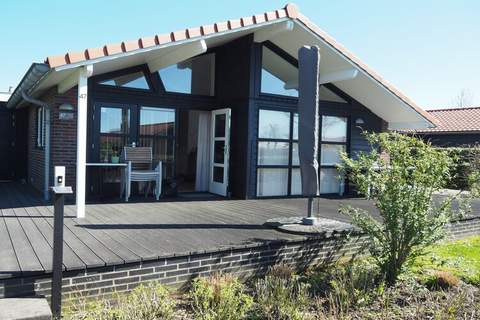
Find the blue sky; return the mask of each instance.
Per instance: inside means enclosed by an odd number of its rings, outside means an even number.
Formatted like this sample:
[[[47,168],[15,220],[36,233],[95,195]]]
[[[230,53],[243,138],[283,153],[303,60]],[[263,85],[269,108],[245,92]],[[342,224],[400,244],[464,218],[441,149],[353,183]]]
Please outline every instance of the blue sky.
[[[401,1],[345,0],[334,1],[320,0],[296,0],[300,10],[319,26],[343,44],[388,80],[426,109],[449,106],[462,89],[466,89],[472,97],[473,103],[480,106],[480,0],[405,0]],[[287,1],[262,0],[212,1],[144,1],[108,0],[58,1],[54,0],[24,1],[5,0],[0,5],[2,16],[0,23],[2,47],[1,54],[0,91],[6,91],[9,86],[15,86],[33,61],[41,62],[47,56],[140,37],[252,14],[283,7]]]

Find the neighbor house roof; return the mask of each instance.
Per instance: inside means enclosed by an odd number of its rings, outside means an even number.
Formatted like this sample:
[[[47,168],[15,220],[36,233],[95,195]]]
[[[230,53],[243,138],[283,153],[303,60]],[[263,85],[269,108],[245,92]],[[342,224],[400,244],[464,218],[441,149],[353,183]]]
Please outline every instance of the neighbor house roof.
[[[417,133],[467,133],[480,132],[480,107],[464,107],[462,108],[454,108],[430,110],[427,111],[430,115],[436,118],[437,122],[437,126],[433,128],[413,130]]]
[[[287,38],[276,37],[276,44],[296,58],[299,45],[323,45],[321,68],[322,62],[336,64],[337,68],[344,68],[353,67],[362,73],[355,79],[334,84],[365,105],[382,118],[397,126],[409,123],[411,128],[430,127],[435,124],[435,119],[421,108],[417,104],[380,76],[353,54],[299,12],[298,7],[294,4],[287,4],[284,8],[250,16],[175,31],[102,46],[54,56],[47,57],[44,65],[60,74],[56,75],[45,81],[43,86],[34,86],[43,89],[69,77],[69,69],[91,64],[96,64],[116,58],[125,58],[125,64],[134,62],[132,55],[138,56],[137,61],[152,59],[154,55],[159,55],[161,50],[166,50],[168,55],[168,46],[183,45],[195,40],[206,39],[209,45],[218,45],[225,41],[253,32],[270,28],[278,22],[291,21],[295,22],[295,35]],[[9,101],[9,107],[16,105],[22,100],[15,91],[12,97],[14,101]],[[103,67],[98,68],[103,72],[119,65],[112,62],[108,67],[106,62]],[[394,120],[390,107],[397,108]],[[40,82],[45,76],[33,78]],[[398,118],[398,125],[394,122]]]

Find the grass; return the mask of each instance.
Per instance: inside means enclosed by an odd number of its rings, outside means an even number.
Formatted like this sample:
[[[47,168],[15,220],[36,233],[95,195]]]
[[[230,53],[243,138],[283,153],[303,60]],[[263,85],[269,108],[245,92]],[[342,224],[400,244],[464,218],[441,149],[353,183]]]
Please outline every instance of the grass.
[[[443,271],[448,272],[460,278],[465,282],[476,285],[480,285],[480,236],[473,236],[462,240],[443,242],[429,248],[426,255],[416,259],[411,269],[415,273],[425,276],[428,276],[437,271]]]

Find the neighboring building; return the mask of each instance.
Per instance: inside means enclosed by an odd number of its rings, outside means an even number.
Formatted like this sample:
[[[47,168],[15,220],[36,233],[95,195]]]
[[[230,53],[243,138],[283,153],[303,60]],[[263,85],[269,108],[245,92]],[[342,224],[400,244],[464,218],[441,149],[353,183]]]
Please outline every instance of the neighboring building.
[[[346,192],[343,181],[338,181],[335,165],[339,160],[339,152],[345,150],[351,155],[370,148],[361,134],[361,129],[372,131],[404,128],[426,128],[435,125],[432,117],[301,14],[295,5],[289,4],[285,8],[265,13],[123,42],[50,57],[43,63],[33,63],[8,102],[8,109],[28,113],[28,123],[22,129],[28,133],[28,182],[46,195],[53,180],[53,165],[67,166],[66,184],[76,187],[80,204],[85,184],[88,194],[104,193],[118,185],[118,170],[108,168],[95,175],[88,163],[109,163],[124,145],[151,146],[156,160],[164,161],[164,191],[172,195],[181,192],[211,192],[238,198],[277,197],[296,196],[300,194],[300,175],[297,150],[298,50],[305,45],[320,46],[320,113],[321,127],[320,174],[322,194],[337,194]],[[32,97],[42,101],[32,105]],[[83,175],[86,165],[87,181]]]
[[[415,134],[430,142],[434,145],[442,147],[466,147],[476,145],[480,145],[480,107],[467,107],[462,108],[458,108],[431,110],[426,111],[437,120],[437,125],[435,128],[421,129],[414,130]]]

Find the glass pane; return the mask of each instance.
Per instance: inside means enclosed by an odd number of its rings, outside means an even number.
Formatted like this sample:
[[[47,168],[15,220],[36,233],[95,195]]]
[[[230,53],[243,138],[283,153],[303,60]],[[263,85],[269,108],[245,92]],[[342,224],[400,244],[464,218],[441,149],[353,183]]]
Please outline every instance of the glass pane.
[[[129,134],[129,121],[130,123],[129,115],[129,111],[122,108],[116,107],[101,107],[100,132],[101,133]]]
[[[339,174],[337,170],[332,168],[321,168],[320,171],[320,193],[324,194],[343,193],[343,179],[340,179]]]
[[[289,157],[289,142],[258,142],[258,165],[288,165]]]
[[[322,141],[335,142],[347,142],[347,118],[343,117],[327,116],[322,116]]]
[[[302,193],[301,180],[301,176],[300,169],[296,168],[294,168],[292,169],[291,178],[291,195],[301,195]]]
[[[285,139],[290,139],[290,113],[286,112],[266,110],[259,110],[259,138]]]
[[[280,196],[287,195],[288,191],[288,169],[279,168],[257,168],[257,196]]]
[[[140,135],[165,136],[173,136],[175,128],[175,111],[171,109],[166,109],[151,107],[141,107],[140,114],[140,126],[139,131]]]
[[[168,139],[160,137],[139,137],[139,146],[146,147],[151,147],[154,161],[173,162],[174,160],[174,139]]]
[[[345,151],[345,147],[344,145],[322,144],[321,147],[321,165],[336,165],[341,163],[341,159],[340,154]]]
[[[218,114],[216,115],[215,116],[215,137],[225,137],[226,123],[226,115],[224,114]]]
[[[214,182],[223,183],[224,179],[224,169],[225,168],[221,167],[214,166],[213,169],[213,180]]]
[[[292,143],[292,165],[300,165],[299,160],[299,154],[298,143]]]
[[[293,118],[293,140],[298,140],[298,113],[294,113]]]
[[[118,136],[100,135],[100,161],[105,163],[114,162],[118,162],[118,157],[121,153],[123,148],[127,143],[127,136]],[[112,156],[114,158],[112,161]]]
[[[214,96],[214,84],[215,54],[207,54],[187,60],[160,70],[159,75],[167,92],[172,92],[188,94]]]
[[[335,93],[324,86],[320,86],[319,93],[319,100],[324,101],[330,101],[334,102],[347,103],[344,99],[336,94]]]
[[[214,163],[224,163],[225,155],[225,141],[215,141],[214,144]]]
[[[298,85],[298,69],[281,57],[266,47],[263,47],[262,54],[261,90],[261,92],[266,93],[288,96],[298,97],[298,89],[291,87]]]
[[[99,84],[107,85],[112,86],[129,88],[142,89],[146,89],[146,90],[150,89],[147,81],[143,73],[144,72],[136,72],[134,73],[120,76],[109,79],[108,80],[100,81]]]

